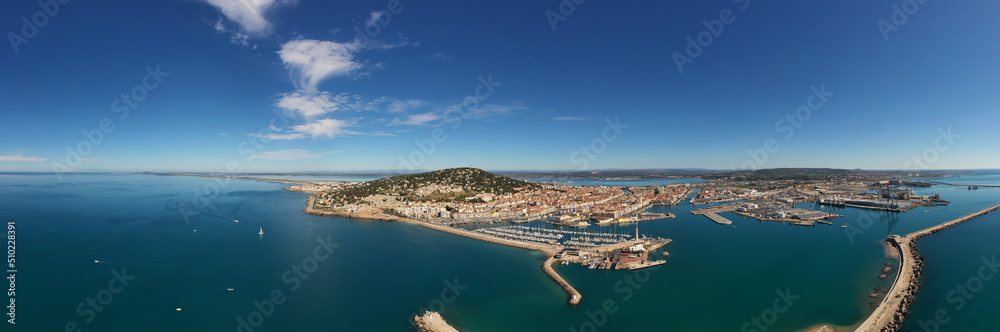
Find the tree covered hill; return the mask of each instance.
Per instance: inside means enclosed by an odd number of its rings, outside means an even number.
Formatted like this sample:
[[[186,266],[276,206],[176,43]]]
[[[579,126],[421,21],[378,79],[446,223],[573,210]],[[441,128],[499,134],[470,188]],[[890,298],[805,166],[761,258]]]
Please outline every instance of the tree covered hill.
[[[540,188],[539,184],[496,175],[480,169],[468,167],[464,168],[454,168],[422,173],[389,177],[366,182],[351,186],[329,193],[335,201],[352,202],[372,195],[379,194],[405,196],[415,199],[425,196],[435,191],[449,191],[450,196],[464,195],[475,195],[480,193],[503,194],[516,192],[522,189],[529,189]],[[422,193],[418,190],[431,191]]]

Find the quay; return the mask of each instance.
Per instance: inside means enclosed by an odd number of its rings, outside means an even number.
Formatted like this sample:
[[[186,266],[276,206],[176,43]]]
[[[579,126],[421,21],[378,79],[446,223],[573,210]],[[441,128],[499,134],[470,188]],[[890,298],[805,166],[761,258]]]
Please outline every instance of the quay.
[[[722,225],[729,225],[733,223],[726,218],[720,216],[713,211],[709,211],[705,210],[704,211],[692,210],[691,213],[697,215],[703,215],[715,222]]]
[[[897,275],[893,284],[882,301],[871,315],[857,328],[854,332],[891,332],[899,330],[916,293],[920,286],[920,279],[924,260],[919,255],[916,248],[916,241],[925,236],[935,233],[1000,209],[1000,203],[980,211],[934,226],[908,234],[904,236],[892,235],[884,241],[899,253],[900,265],[897,269]]]

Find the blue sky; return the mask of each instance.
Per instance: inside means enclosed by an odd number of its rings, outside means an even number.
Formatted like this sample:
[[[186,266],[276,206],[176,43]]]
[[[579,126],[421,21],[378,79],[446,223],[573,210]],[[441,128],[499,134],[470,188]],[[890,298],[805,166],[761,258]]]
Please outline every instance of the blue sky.
[[[65,4],[18,0],[3,2],[0,18],[7,42],[0,54],[0,171],[226,171],[255,172],[426,169],[466,166],[497,170],[639,168],[742,168],[819,167],[893,169],[1000,168],[1000,130],[1000,30],[994,17],[1000,6],[996,1],[941,2],[874,1],[777,3],[752,0],[652,2],[564,1],[331,1],[303,0],[71,1]]]

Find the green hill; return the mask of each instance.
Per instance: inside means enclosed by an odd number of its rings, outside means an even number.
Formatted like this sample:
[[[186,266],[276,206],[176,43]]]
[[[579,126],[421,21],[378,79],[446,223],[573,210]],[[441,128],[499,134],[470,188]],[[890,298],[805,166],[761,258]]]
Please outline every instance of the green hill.
[[[335,202],[354,203],[366,197],[377,194],[402,196],[412,200],[433,200],[442,201],[459,200],[482,193],[502,194],[513,193],[525,188],[541,188],[538,184],[497,175],[475,168],[467,168],[446,169],[423,173],[388,177],[359,184],[328,193],[327,197]]]

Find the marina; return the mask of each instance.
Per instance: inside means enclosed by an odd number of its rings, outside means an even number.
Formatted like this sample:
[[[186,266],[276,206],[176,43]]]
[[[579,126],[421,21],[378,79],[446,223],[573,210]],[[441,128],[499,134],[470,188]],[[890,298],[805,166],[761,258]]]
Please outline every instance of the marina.
[[[538,243],[591,248],[609,244],[621,243],[627,240],[631,235],[627,234],[607,233],[599,233],[553,229],[549,229],[515,225],[513,226],[504,226],[485,228],[480,228],[473,231],[503,238]]]

